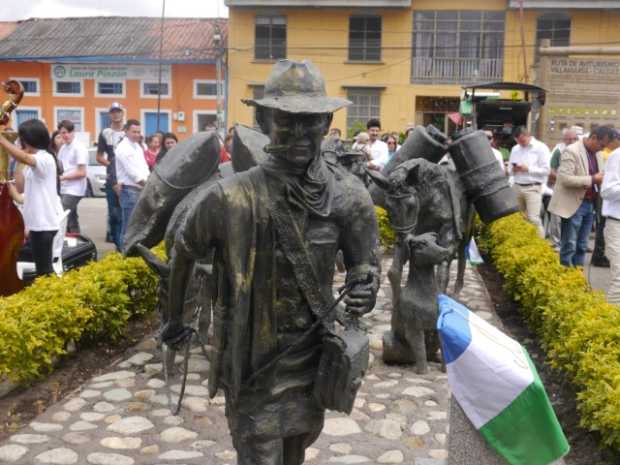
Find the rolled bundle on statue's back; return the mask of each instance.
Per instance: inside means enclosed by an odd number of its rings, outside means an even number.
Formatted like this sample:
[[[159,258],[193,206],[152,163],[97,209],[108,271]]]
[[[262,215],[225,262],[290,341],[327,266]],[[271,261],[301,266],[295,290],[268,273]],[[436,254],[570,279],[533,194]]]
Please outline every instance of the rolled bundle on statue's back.
[[[395,168],[402,163],[410,159],[417,158],[422,158],[434,163],[438,163],[448,150],[446,143],[447,139],[446,135],[430,124],[427,128],[419,126],[414,129],[393,158],[388,162],[382,171],[382,174],[387,175]]]
[[[269,137],[261,132],[243,125],[235,124],[233,132],[233,144],[231,158],[233,168],[235,173],[243,172],[263,162],[268,156],[263,149],[269,142]]]
[[[139,243],[148,248],[155,246],[164,238],[166,227],[175,207],[191,190],[211,178],[217,169],[220,156],[220,144],[217,134],[213,131],[196,134],[176,145],[156,166],[142,191],[131,216],[124,239],[124,253],[129,256],[136,253],[135,246]]]
[[[489,223],[519,210],[516,196],[513,190],[509,185],[506,177],[499,166],[486,135],[481,131],[465,130],[455,137],[455,141],[449,146],[449,151],[465,189],[469,200],[473,202],[477,212],[484,223]]]

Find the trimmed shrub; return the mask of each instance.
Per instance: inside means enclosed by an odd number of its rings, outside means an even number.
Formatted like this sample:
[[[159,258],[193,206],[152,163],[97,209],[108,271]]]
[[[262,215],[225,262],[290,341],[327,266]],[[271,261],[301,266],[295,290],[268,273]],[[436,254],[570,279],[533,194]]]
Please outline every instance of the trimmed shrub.
[[[31,286],[12,296],[0,298],[0,379],[5,377],[13,382],[26,383],[38,378],[51,370],[54,359],[64,354],[66,345],[68,341],[91,340],[104,337],[113,341],[123,336],[127,322],[131,317],[143,314],[155,308],[156,298],[157,278],[140,258],[123,258],[119,253],[111,253],[101,260],[67,272],[60,278],[53,276],[38,278]]]
[[[581,270],[566,268],[560,265],[558,255],[547,242],[539,237],[534,226],[524,220],[519,213],[497,221],[485,228],[479,242],[490,255],[497,269],[504,278],[504,288],[519,305],[528,324],[538,335],[551,365],[564,371],[570,378],[578,391],[577,400],[582,426],[592,431],[599,431],[605,444],[620,451],[620,310],[617,306],[608,304],[600,291],[592,291]]]

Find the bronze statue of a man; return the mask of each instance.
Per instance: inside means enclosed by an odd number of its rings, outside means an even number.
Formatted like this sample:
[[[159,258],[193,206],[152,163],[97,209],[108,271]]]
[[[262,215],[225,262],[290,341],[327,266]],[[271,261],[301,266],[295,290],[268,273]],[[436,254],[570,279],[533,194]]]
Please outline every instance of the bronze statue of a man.
[[[306,448],[316,440],[323,428],[325,407],[317,393],[317,382],[327,349],[339,337],[333,330],[333,318],[322,318],[334,301],[332,286],[336,253],[342,249],[347,271],[348,295],[344,301],[348,318],[370,311],[374,306],[378,284],[375,250],[377,235],[373,204],[364,184],[344,170],[325,164],[320,149],[322,138],[328,131],[334,111],[351,103],[344,99],[327,97],[323,79],[312,63],[283,60],[277,63],[266,83],[264,99],[244,101],[255,107],[257,120],[270,142],[265,148],[269,158],[250,170],[220,181],[197,197],[177,233],[171,256],[169,309],[171,317],[162,334],[163,341],[174,341],[183,331],[181,319],[186,282],[193,262],[215,250],[214,273],[218,278],[213,320],[214,332],[209,381],[210,395],[222,388],[226,398],[226,414],[240,465],[297,465],[303,463]],[[345,351],[354,351],[355,347],[343,345]]]

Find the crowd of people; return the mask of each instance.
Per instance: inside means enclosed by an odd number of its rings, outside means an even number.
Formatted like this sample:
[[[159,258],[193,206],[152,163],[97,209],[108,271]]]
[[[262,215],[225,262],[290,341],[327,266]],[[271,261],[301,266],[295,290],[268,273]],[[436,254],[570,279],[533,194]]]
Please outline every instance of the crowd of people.
[[[88,147],[77,137],[75,125],[69,120],[60,121],[51,135],[43,121],[33,119],[20,124],[18,128],[18,141],[12,142],[0,134],[0,144],[11,155],[11,166],[10,175],[15,179],[8,184],[11,197],[21,210],[28,239],[20,256],[30,256],[35,265],[37,275],[52,274],[52,246],[54,238],[61,227],[62,219],[67,211],[66,235],[80,235],[78,205],[87,192]],[[135,119],[125,120],[124,108],[118,103],[113,103],[109,109],[110,125],[98,135],[96,161],[106,167],[106,197],[108,209],[107,240],[115,244],[117,251],[122,249],[124,233],[133,209],[150,173],[155,167],[178,142],[176,135],[170,132],[156,132],[144,138],[140,122]],[[223,142],[219,160],[224,161],[230,160],[232,135],[228,134]]]
[[[175,133],[158,131],[144,138],[140,120],[130,119],[123,123],[124,117],[123,108],[115,102],[110,108],[110,127],[103,130],[99,136],[97,147],[97,161],[106,167],[106,196],[108,207],[108,240],[114,243],[118,251],[122,249],[124,234],[132,212],[150,173],[178,143]],[[230,130],[221,143],[220,162],[229,161],[232,141],[232,135]],[[207,130],[216,130],[211,125]]]
[[[354,141],[351,147],[352,151],[363,153],[366,156],[368,169],[381,170],[392,158],[400,147],[399,141],[401,136],[395,132],[388,132],[381,134],[381,123],[379,119],[369,119],[366,125],[367,130],[359,132],[354,135]],[[338,151],[342,143],[341,131],[336,128],[332,128],[329,133],[328,138]],[[405,137],[409,134],[407,130]]]
[[[611,282],[608,291],[608,300],[620,305],[620,131],[608,126],[594,126],[587,135],[579,125],[563,129],[561,141],[550,150],[546,144],[538,140],[524,127],[516,127],[512,132],[513,146],[508,151],[497,133],[489,128],[483,128],[500,168],[504,172],[516,194],[520,209],[529,221],[535,225],[541,237],[548,238],[558,252],[561,264],[568,267],[583,267],[589,250],[589,236],[595,228],[595,240],[591,262],[592,266],[611,267]],[[366,130],[355,134],[349,151],[358,153],[365,158],[367,169],[382,170],[400,148],[398,133],[388,132],[381,134],[381,122],[377,119],[370,119],[366,125]],[[333,127],[325,139],[336,152],[346,152],[341,131]],[[405,134],[405,139],[413,128],[409,127]]]
[[[609,126],[594,127],[587,135],[579,126],[563,129],[561,141],[551,150],[542,142],[533,137],[525,127],[518,127],[513,131],[514,144],[506,161],[493,131],[484,129],[501,169],[509,178],[517,197],[520,209],[542,237],[547,237],[559,252],[560,263],[568,267],[584,267],[590,234],[596,225],[596,237],[592,265],[611,267],[611,282],[608,294],[610,302],[620,303],[620,132]],[[28,120],[18,127],[19,142],[15,145],[0,135],[0,143],[23,168],[14,170],[15,182],[8,187],[15,202],[21,205],[37,274],[51,273],[51,246],[63,212],[68,211],[67,234],[80,233],[78,205],[86,194],[88,157],[87,149],[77,138],[74,124],[69,120],[60,121],[52,135],[40,120]],[[99,133],[97,145],[97,161],[106,167],[106,196],[108,208],[108,240],[121,250],[123,236],[133,209],[151,171],[177,143],[177,137],[172,133],[157,132],[144,138],[140,122],[135,119],[124,120],[124,110],[120,104],[114,102],[109,109],[110,125]],[[391,132],[383,133],[379,119],[369,119],[365,130],[355,134],[351,150],[365,157],[367,169],[382,170],[400,149],[400,134]],[[345,152],[341,130],[332,127],[326,139],[338,152]],[[232,131],[228,131],[222,145],[220,162],[229,161],[232,148]],[[408,128],[404,135],[405,139],[414,128]]]
[[[516,144],[511,151],[507,173],[513,176],[515,190],[518,195],[521,208],[530,222],[536,225],[542,238],[547,237],[558,251],[561,264],[568,267],[584,267],[589,247],[589,239],[595,225],[595,242],[591,261],[591,265],[611,268],[611,279],[607,294],[609,303],[620,304],[620,252],[619,248],[620,212],[620,132],[611,126],[595,126],[585,135],[582,127],[564,128],[561,142],[551,150],[543,143],[537,140],[524,128],[520,128],[515,135]],[[541,216],[541,203],[546,205]],[[542,226],[545,217],[547,228]]]

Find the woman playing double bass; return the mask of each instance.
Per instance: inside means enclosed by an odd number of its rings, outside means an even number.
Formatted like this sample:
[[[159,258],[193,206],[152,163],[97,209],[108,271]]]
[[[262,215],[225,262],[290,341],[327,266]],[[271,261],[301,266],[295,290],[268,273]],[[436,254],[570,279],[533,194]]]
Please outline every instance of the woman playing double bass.
[[[56,189],[57,166],[54,157],[47,151],[50,141],[49,134],[45,125],[39,120],[34,119],[26,121],[19,125],[18,132],[21,148],[8,141],[2,134],[2,129],[0,125],[0,145],[17,161],[26,165],[23,174],[23,207],[22,212],[25,228],[28,230],[37,276],[53,273],[52,262],[52,248],[53,240],[59,228],[59,218],[62,211],[62,207]]]

